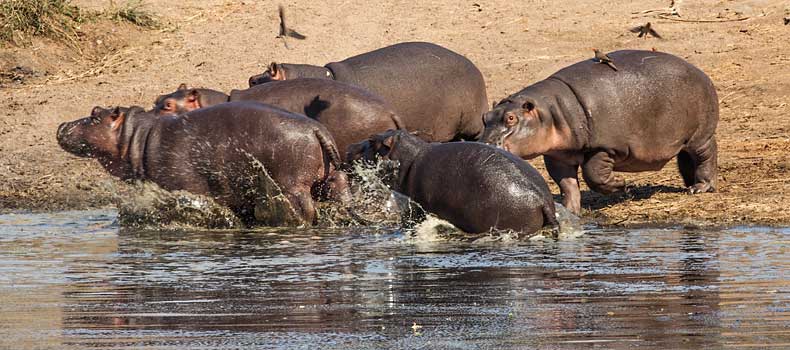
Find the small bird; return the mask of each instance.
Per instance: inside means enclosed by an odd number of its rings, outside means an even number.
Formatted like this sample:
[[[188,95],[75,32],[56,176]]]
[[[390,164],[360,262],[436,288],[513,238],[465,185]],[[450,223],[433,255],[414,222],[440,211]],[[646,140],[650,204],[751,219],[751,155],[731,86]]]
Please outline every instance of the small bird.
[[[643,25],[631,28],[630,31],[634,33],[639,33],[638,37],[643,37],[646,39],[648,35],[649,34],[657,38],[661,39],[662,38],[651,26],[651,24],[652,23],[648,22],[644,25]]]
[[[597,49],[593,48],[593,50],[595,53],[595,57],[598,61],[598,63],[605,64],[612,68],[614,71],[618,71],[618,70],[614,64],[612,59],[606,54],[602,52]]]
[[[282,5],[279,5],[278,7],[280,22],[280,30],[278,38],[290,37],[301,40],[303,40],[307,37],[286,26],[285,20],[284,9]]]

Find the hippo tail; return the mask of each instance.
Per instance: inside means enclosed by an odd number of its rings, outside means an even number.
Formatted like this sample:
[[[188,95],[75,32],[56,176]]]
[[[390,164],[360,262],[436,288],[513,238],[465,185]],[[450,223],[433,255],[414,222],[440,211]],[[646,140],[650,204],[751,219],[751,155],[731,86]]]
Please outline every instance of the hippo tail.
[[[329,161],[333,166],[337,170],[341,169],[342,163],[343,163],[336,145],[331,135],[324,129],[316,129],[314,132],[320,144],[324,154],[328,157]]]

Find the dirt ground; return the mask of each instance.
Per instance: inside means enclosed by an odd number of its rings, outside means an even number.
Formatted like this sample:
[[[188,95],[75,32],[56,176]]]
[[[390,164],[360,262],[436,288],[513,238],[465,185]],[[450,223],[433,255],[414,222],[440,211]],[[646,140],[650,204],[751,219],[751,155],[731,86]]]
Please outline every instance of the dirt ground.
[[[790,25],[783,25],[782,17],[790,16],[790,4],[786,1],[677,1],[681,18],[661,19],[655,13],[633,14],[641,11],[666,8],[670,1],[551,1],[455,0],[374,2],[354,0],[338,1],[284,1],[291,26],[309,37],[303,41],[289,40],[289,50],[276,37],[278,24],[275,2],[244,0],[148,1],[148,9],[160,16],[165,24],[161,30],[145,30],[106,21],[82,26],[78,50],[46,40],[35,40],[29,48],[0,48],[0,211],[73,209],[109,205],[119,183],[108,176],[94,160],[76,158],[59,149],[54,136],[59,123],[87,115],[93,106],[138,105],[149,107],[156,95],[171,91],[181,83],[224,90],[246,87],[248,76],[261,72],[270,61],[323,64],[401,41],[430,41],[468,56],[485,75],[490,101],[500,99],[572,63],[592,57],[591,46],[610,51],[621,49],[655,49],[683,57],[709,74],[718,89],[721,111],[719,127],[719,192],[692,196],[685,193],[674,161],[658,172],[623,174],[631,188],[626,194],[603,196],[583,189],[585,216],[606,224],[634,225],[651,224],[730,225],[749,224],[790,225],[790,50]],[[650,21],[664,39],[640,39],[627,28]],[[82,0],[73,3],[88,8],[107,7],[108,0]],[[543,171],[541,159],[531,163]]]

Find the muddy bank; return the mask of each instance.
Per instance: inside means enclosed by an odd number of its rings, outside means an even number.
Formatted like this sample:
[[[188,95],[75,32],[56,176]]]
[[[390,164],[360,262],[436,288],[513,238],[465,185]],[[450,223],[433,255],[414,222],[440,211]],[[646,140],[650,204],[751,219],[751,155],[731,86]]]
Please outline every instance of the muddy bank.
[[[605,196],[583,190],[584,217],[606,224],[630,225],[672,223],[703,225],[790,224],[790,159],[790,55],[785,51],[790,27],[782,24],[786,4],[780,1],[747,1],[734,4],[705,1],[678,5],[684,20],[715,20],[723,22],[688,22],[650,17],[632,13],[667,6],[661,1],[647,3],[634,1],[605,8],[596,3],[545,3],[514,10],[508,2],[493,0],[471,4],[443,1],[405,6],[352,1],[333,6],[298,0],[287,6],[293,26],[309,38],[303,41],[289,40],[289,50],[277,38],[277,16],[271,4],[240,1],[186,1],[170,4],[150,3],[149,8],[173,25],[164,30],[133,30],[118,27],[113,37],[99,40],[113,45],[107,55],[82,62],[70,56],[51,54],[65,49],[50,42],[40,42],[27,49],[0,49],[0,57],[25,58],[47,62],[47,68],[32,68],[41,75],[27,74],[22,83],[6,84],[0,90],[0,211],[81,209],[108,206],[121,183],[107,176],[95,161],[72,157],[59,149],[53,137],[58,123],[88,114],[93,105],[150,105],[156,95],[169,91],[182,83],[226,90],[244,87],[249,76],[262,71],[271,60],[321,64],[404,40],[432,41],[464,54],[478,65],[487,81],[489,98],[495,101],[574,62],[591,57],[590,45],[609,51],[626,48],[655,49],[683,57],[710,75],[719,93],[721,116],[718,132],[720,177],[718,193],[687,196],[673,161],[658,173],[622,174],[632,188],[625,194]],[[665,40],[636,38],[627,28],[650,20]],[[103,1],[78,1],[78,5],[100,6]],[[531,161],[544,174],[542,160]]]

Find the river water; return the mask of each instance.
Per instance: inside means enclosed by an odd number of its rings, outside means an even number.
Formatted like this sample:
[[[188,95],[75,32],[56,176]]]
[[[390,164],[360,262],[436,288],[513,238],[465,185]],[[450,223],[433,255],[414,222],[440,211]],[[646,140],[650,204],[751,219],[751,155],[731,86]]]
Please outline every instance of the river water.
[[[0,215],[0,349],[92,349],[97,348],[204,349],[260,348],[265,349],[567,349],[590,348],[621,349],[790,348],[790,228],[738,228],[711,230],[689,228],[603,229],[589,227],[577,238],[532,241],[484,239],[472,240],[448,239],[392,229],[289,229],[242,231],[138,231],[118,228],[115,210]]]

